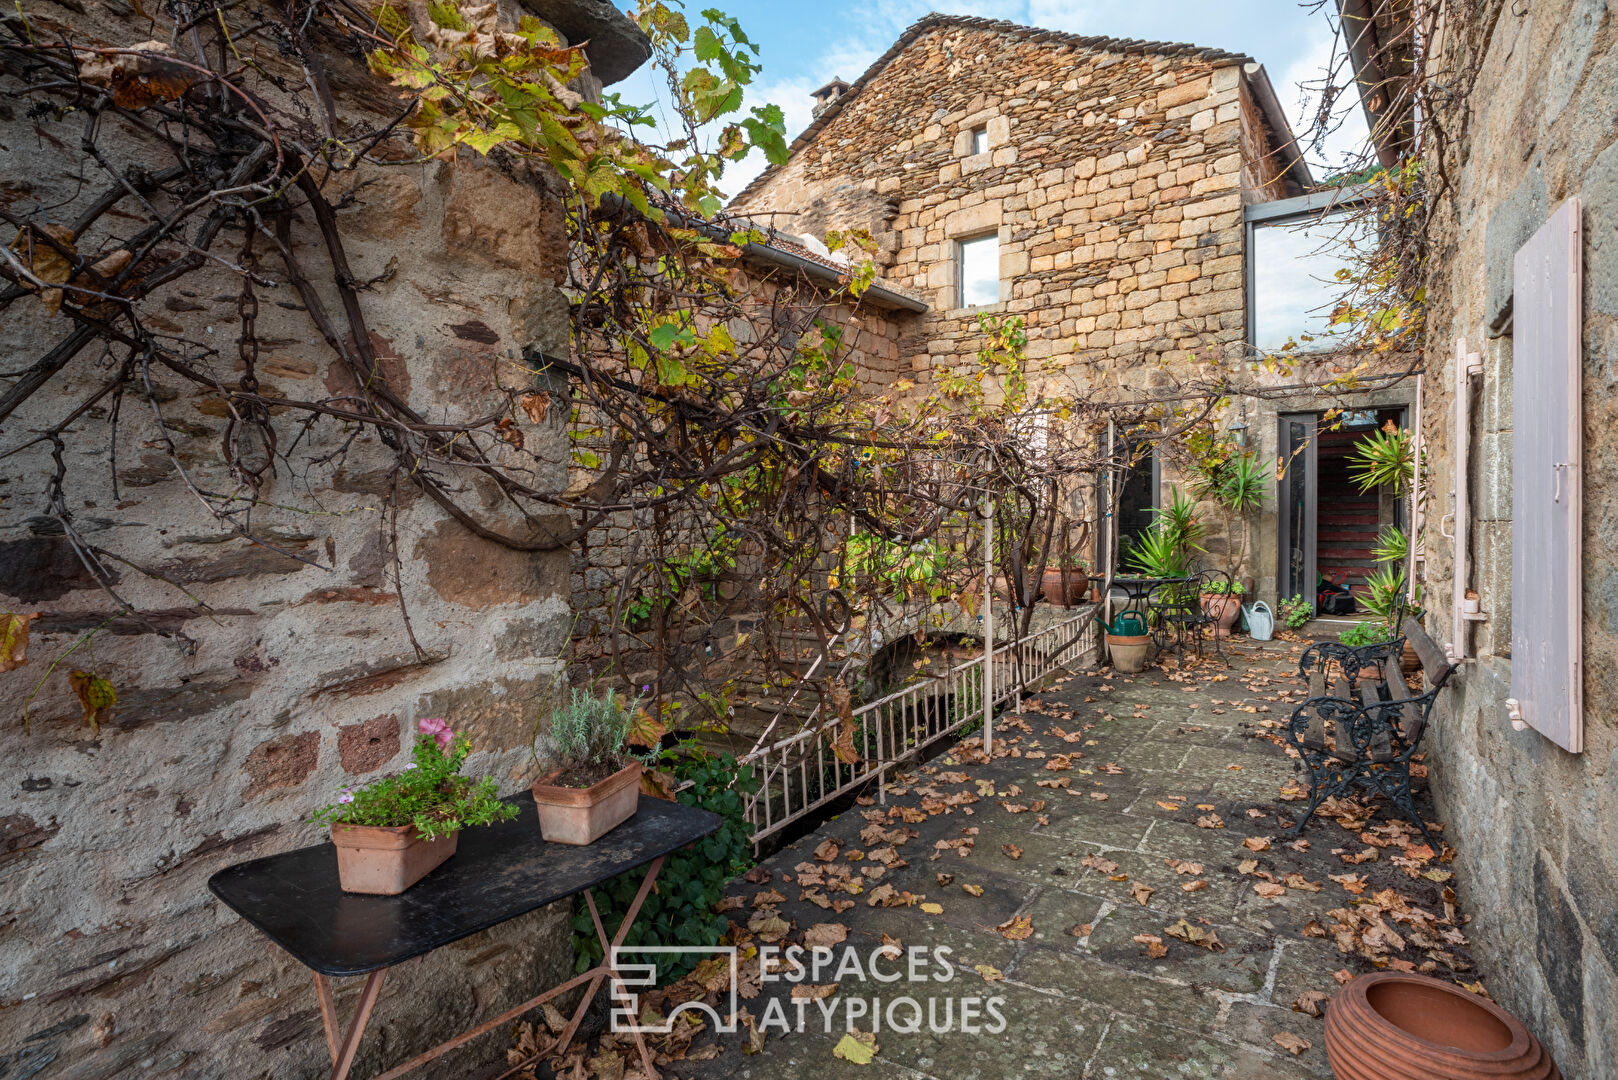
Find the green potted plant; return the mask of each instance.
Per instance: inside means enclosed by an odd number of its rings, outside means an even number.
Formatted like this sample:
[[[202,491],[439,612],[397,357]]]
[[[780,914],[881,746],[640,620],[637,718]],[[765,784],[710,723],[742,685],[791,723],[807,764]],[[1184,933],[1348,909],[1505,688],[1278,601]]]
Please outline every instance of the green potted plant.
[[[386,895],[402,893],[454,854],[460,829],[470,826],[485,825],[517,816],[517,808],[499,799],[493,779],[461,776],[459,771],[472,747],[468,740],[453,733],[443,718],[421,719],[412,762],[403,772],[339,794],[338,801],[315,812],[311,820],[329,825],[337,854],[340,883],[345,892]]]
[[[1296,594],[1290,598],[1279,601],[1278,612],[1284,626],[1287,630],[1297,630],[1309,622],[1314,616],[1314,605],[1301,594]]]
[[[627,748],[640,709],[637,702],[624,700],[611,690],[603,697],[575,688],[567,705],[552,711],[550,730],[552,751],[547,757],[548,769],[531,787],[542,835],[549,842],[577,845],[588,845],[635,814],[638,804],[642,763]]]
[[[1042,577],[1042,591],[1045,598],[1062,607],[1071,607],[1083,602],[1088,594],[1090,582],[1086,564],[1076,552],[1064,551],[1053,556],[1047,564]]]

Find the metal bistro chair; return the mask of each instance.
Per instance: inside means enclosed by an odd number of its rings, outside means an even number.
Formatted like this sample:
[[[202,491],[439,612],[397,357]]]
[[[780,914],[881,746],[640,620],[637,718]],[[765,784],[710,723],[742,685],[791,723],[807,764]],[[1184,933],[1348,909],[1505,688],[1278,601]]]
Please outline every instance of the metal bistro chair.
[[[1384,796],[1417,826],[1436,851],[1439,847],[1415,807],[1411,790],[1410,764],[1426,732],[1436,698],[1454,670],[1442,651],[1413,618],[1405,618],[1403,633],[1418,653],[1430,688],[1412,698],[1397,665],[1373,701],[1356,702],[1346,678],[1339,677],[1330,695],[1318,683],[1311,688],[1311,695],[1289,718],[1286,735],[1311,775],[1310,801],[1290,835],[1299,835],[1319,806],[1329,798],[1359,789]]]
[[[1206,570],[1192,576],[1187,581],[1165,583],[1154,588],[1150,594],[1148,608],[1152,624],[1154,641],[1160,652],[1172,647],[1183,655],[1188,646],[1194,646],[1199,659],[1203,656],[1204,640],[1212,636],[1219,656],[1224,659],[1222,645],[1215,631],[1217,620],[1206,611],[1201,600],[1202,594],[1216,584],[1228,593],[1231,577],[1222,571]]]

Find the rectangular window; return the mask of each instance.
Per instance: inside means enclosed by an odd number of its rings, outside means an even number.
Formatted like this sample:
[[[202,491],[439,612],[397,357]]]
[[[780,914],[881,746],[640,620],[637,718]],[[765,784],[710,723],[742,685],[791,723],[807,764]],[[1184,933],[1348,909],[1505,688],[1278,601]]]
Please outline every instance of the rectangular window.
[[[958,278],[960,285],[960,307],[978,307],[998,303],[1000,299],[1000,285],[998,235],[992,235],[958,241]]]
[[[1330,324],[1331,311],[1346,288],[1336,277],[1338,270],[1357,268],[1370,230],[1360,214],[1352,211],[1321,218],[1318,214],[1275,223],[1264,222],[1253,227],[1251,252],[1253,280],[1251,343],[1263,352],[1279,352],[1291,342],[1294,350],[1306,352],[1334,348],[1347,328]]]
[[[981,127],[972,130],[972,155],[979,155],[989,152],[987,132],[986,127]]]

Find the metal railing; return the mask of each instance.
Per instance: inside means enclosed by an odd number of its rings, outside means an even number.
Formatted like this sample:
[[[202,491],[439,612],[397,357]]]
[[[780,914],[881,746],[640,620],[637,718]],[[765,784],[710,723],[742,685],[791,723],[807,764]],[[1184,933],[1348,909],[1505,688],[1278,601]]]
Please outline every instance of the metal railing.
[[[863,784],[876,779],[880,797],[886,774],[900,763],[984,716],[983,690],[985,657],[981,655],[853,709],[855,762],[837,757],[829,737],[835,732],[831,723],[816,731],[813,726],[754,749],[738,763],[753,768],[757,784],[755,792],[745,797],[744,811],[751,828],[755,850],[769,837]],[[1019,702],[1023,693],[1055,670],[1090,655],[1100,644],[1093,610],[1087,605],[1070,618],[1015,641],[1000,643],[993,648],[991,689],[993,707]]]

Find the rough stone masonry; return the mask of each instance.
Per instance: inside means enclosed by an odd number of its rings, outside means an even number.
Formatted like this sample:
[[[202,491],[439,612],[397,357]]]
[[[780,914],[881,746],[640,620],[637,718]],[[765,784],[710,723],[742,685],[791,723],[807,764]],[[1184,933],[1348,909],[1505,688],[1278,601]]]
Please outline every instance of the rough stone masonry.
[[[504,792],[520,787],[533,734],[561,663],[570,625],[567,551],[517,552],[477,538],[391,472],[392,455],[369,435],[317,424],[309,454],[334,453],[328,466],[271,480],[252,526],[264,547],[235,537],[201,511],[158,441],[167,436],[199,481],[229,490],[217,449],[226,420],[223,398],[155,373],[162,423],[136,394],[123,401],[112,476],[105,409],[88,415],[67,451],[74,519],[102,547],[163,579],[121,568],[116,588],[162,627],[185,629],[196,649],[156,636],[143,620],[118,617],[45,511],[48,445],[9,458],[0,481],[0,610],[37,612],[29,666],[0,676],[0,707],[11,741],[0,772],[0,1077],[292,1077],[326,1075],[326,1051],[309,974],[212,899],[204,883],[222,865],[319,841],[307,815],[346,787],[402,765],[419,718],[442,715],[474,741],[469,769],[493,773]],[[523,348],[566,352],[565,239],[557,181],[540,168],[464,155],[457,162],[365,167],[334,180],[333,199],[389,383],[425,414],[454,417],[469,394],[535,378],[520,365]],[[361,1074],[459,1030],[492,1006],[529,997],[571,967],[567,909],[542,911],[403,966],[391,976],[361,1053]],[[7,160],[0,199],[14,215],[70,221],[100,189],[77,181],[80,118],[35,117],[11,101],[0,106]],[[342,393],[345,376],[284,281],[259,291],[259,382],[266,393],[307,400]],[[223,343],[227,373],[238,327],[235,280],[206,272],[181,279],[152,298],[157,330]],[[533,0],[531,8],[589,46],[596,72],[620,79],[647,57],[647,43],[623,16],[595,0]],[[37,394],[0,431],[7,450],[66,413],[106,372],[83,356],[62,384]],[[342,118],[359,128],[398,111],[392,94],[347,53],[329,57]],[[129,43],[151,36],[150,26],[120,5],[38,4],[31,16],[71,18],[76,34]],[[0,353],[24,358],[65,332],[31,296],[6,311]],[[83,722],[64,676],[92,659],[120,696],[97,738]],[[566,485],[565,409],[522,431],[553,467],[540,485]],[[396,569],[425,660],[412,647],[400,614]],[[46,666],[97,627],[92,641],[43,681]],[[493,492],[467,488],[474,506],[499,521]],[[348,1015],[358,985],[342,988],[339,1011]],[[300,437],[293,424],[282,423],[281,446]],[[103,144],[130,151],[129,132]]]

